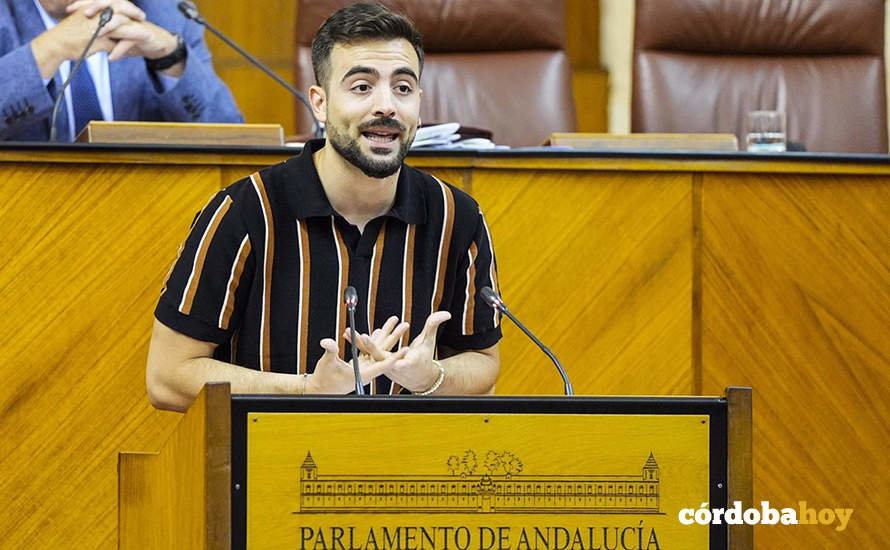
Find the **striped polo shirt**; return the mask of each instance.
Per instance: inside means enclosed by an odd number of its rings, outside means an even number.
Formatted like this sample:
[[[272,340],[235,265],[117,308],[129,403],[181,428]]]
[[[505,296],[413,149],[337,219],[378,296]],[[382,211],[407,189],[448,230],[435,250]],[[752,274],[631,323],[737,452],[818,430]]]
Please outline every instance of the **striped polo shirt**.
[[[497,289],[496,263],[488,228],[477,203],[467,193],[404,164],[400,170],[394,204],[386,214],[370,221],[362,233],[331,208],[311,156],[326,143],[322,139],[308,142],[300,155],[255,173],[218,192],[197,216],[172,268],[154,314],[158,320],[179,333],[218,345],[213,358],[259,370],[294,374],[312,371],[323,353],[319,340],[328,337],[339,341],[341,357],[348,359],[350,350],[342,335],[348,324],[343,297],[346,286],[355,286],[360,300],[355,315],[356,331],[369,333],[394,315],[410,323],[410,330],[397,346],[406,345],[422,331],[426,318],[437,309],[450,311],[452,318],[439,327],[437,344],[458,351],[485,349],[501,339],[499,315],[475,295],[485,285]],[[393,388],[383,375],[370,386],[373,393],[388,393]]]

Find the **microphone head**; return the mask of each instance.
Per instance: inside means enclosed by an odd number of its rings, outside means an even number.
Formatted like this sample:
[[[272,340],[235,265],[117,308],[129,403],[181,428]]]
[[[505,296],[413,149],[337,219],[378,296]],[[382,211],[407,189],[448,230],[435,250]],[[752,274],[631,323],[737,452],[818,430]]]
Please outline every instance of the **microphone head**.
[[[99,23],[100,27],[105,25],[109,22],[113,15],[113,9],[110,7],[106,7],[101,13]]]
[[[194,3],[186,0],[182,0],[184,1],[179,2],[178,7],[179,11],[187,18],[195,21],[200,23],[201,21],[200,15],[197,8]]]
[[[348,286],[345,290],[344,295],[344,300],[345,304],[349,307],[356,307],[358,303],[358,298],[356,289],[352,286]]]
[[[493,291],[491,287],[486,286],[481,288],[479,292],[479,296],[491,307],[499,309],[504,305],[500,297]]]

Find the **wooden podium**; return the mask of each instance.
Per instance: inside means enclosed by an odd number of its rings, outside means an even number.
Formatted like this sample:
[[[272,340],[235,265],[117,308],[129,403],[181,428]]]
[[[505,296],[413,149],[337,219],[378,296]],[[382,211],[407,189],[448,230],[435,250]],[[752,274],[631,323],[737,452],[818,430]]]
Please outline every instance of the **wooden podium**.
[[[751,391],[747,388],[728,388],[725,397],[482,397],[478,398],[230,396],[228,384],[208,384],[159,453],[119,453],[119,549],[338,548],[579,548],[614,547],[620,537],[626,547],[722,548],[752,549],[753,529],[745,525],[683,525],[677,512],[708,502],[713,509],[741,500],[744,508],[753,507],[751,453]]]

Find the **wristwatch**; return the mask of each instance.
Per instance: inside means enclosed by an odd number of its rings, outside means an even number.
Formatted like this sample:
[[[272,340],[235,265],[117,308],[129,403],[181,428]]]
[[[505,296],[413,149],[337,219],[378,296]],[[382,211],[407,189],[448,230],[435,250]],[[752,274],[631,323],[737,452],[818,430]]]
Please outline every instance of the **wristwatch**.
[[[145,59],[146,66],[149,70],[158,71],[162,71],[171,67],[187,58],[187,48],[184,40],[181,35],[176,34],[177,46],[172,52],[162,57],[154,59]]]

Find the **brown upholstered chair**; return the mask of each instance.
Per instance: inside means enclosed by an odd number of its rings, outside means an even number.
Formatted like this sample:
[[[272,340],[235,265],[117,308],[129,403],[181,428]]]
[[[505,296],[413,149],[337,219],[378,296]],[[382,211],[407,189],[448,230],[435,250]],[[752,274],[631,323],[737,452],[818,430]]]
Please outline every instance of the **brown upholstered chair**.
[[[735,133],[743,144],[747,112],[761,108],[786,111],[788,139],[803,144],[810,151],[887,153],[888,146],[884,56],[884,1],[878,0],[636,0],[633,72],[632,132],[676,132],[683,133],[722,132]]]
[[[420,115],[425,122],[458,122],[464,125],[493,131],[495,143],[517,146],[538,145],[552,132],[575,130],[575,112],[571,84],[571,71],[565,51],[565,15],[564,0],[383,0],[383,4],[412,18],[424,37],[425,63],[420,83],[424,93]],[[310,45],[317,28],[333,11],[354,2],[347,0],[299,0],[297,18],[297,46],[296,87],[305,93],[314,82],[311,61]],[[297,127],[299,132],[311,132],[311,126],[302,109],[297,110]]]

